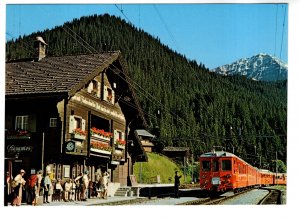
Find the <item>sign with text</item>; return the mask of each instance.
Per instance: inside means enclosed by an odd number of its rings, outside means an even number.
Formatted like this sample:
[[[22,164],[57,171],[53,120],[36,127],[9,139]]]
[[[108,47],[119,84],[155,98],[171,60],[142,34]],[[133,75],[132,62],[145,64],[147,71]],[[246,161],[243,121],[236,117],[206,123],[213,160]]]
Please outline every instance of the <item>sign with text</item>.
[[[7,151],[10,153],[15,153],[28,152],[32,152],[33,148],[32,146],[26,146],[12,145],[8,145],[7,147]]]

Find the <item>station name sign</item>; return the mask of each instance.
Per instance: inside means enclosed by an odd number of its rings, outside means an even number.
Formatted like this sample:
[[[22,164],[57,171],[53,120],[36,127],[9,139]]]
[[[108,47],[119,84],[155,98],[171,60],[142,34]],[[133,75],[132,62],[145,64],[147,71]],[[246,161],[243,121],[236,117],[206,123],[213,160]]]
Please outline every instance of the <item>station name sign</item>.
[[[8,145],[7,147],[7,151],[10,153],[14,153],[27,152],[32,152],[33,148],[32,146],[20,146],[12,145]]]

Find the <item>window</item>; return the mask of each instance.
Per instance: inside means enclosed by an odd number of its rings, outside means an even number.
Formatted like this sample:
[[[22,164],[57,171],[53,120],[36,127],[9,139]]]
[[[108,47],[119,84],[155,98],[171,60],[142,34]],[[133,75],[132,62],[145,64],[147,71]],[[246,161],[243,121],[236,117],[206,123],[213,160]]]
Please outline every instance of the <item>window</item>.
[[[49,127],[57,127],[57,118],[50,118]]]
[[[109,88],[107,88],[107,100],[110,102],[112,102],[112,90]]]
[[[210,171],[210,162],[208,161],[202,161],[202,170],[205,171]]]
[[[108,86],[104,86],[104,93],[103,100],[104,100],[113,104],[114,104],[114,95],[115,95],[113,90],[109,87]]]
[[[231,171],[231,167],[232,169],[231,164],[231,160],[222,160],[222,170],[225,171]]]
[[[219,171],[219,167],[218,160],[213,160],[213,172]]]
[[[122,140],[122,132],[121,131],[117,131],[118,136],[119,137],[117,138]]]
[[[74,130],[77,129],[82,129],[80,130],[85,131],[85,121],[82,117],[74,115],[70,115],[69,124],[69,133],[74,133]]]
[[[15,129],[18,130],[18,129],[23,130],[28,130],[28,117],[30,116],[26,115],[23,115],[25,116],[16,116],[15,125]]]
[[[81,119],[78,117],[74,117],[75,123],[75,128],[77,128],[81,129]]]

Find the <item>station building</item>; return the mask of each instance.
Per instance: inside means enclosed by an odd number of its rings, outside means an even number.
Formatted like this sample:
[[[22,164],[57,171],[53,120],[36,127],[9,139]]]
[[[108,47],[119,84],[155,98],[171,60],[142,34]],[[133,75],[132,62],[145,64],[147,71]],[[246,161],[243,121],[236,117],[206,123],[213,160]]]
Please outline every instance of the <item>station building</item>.
[[[40,36],[35,40],[36,57],[6,62],[5,95],[5,170],[15,176],[22,167],[28,174],[40,169],[51,172],[51,178],[65,180],[69,178],[74,178],[80,173],[88,169],[92,182],[96,179],[98,173],[106,171],[110,173],[110,183],[116,186],[111,189],[121,186],[130,185],[130,177],[133,173],[133,163],[147,160],[146,154],[137,135],[135,130],[143,130],[148,127],[133,87],[127,68],[119,51],[93,54],[72,55],[56,57],[46,56],[47,44]]]

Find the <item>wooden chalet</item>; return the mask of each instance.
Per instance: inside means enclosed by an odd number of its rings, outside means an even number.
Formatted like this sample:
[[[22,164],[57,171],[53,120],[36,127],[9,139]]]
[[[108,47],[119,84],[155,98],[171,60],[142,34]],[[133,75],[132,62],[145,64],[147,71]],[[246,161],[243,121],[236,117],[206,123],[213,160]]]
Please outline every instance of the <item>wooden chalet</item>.
[[[190,159],[191,157],[191,155],[190,148],[186,147],[180,147],[166,146],[162,151],[163,154],[179,164],[184,165],[184,163],[185,161]]]
[[[6,62],[5,125],[5,170],[11,172],[15,176],[22,167],[27,172],[40,169],[50,171],[52,179],[66,179],[75,177],[85,170],[89,170],[91,180],[95,181],[97,173],[106,171],[110,172],[110,182],[123,186],[128,184],[130,175],[133,174],[133,166],[134,162],[146,160],[145,153],[134,133],[135,130],[148,127],[130,81],[127,70],[120,52],[111,52],[53,57],[45,56],[47,44],[40,38],[37,38],[36,45],[37,57],[14,61]]]

